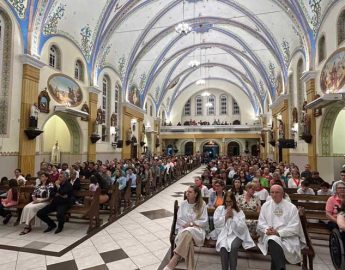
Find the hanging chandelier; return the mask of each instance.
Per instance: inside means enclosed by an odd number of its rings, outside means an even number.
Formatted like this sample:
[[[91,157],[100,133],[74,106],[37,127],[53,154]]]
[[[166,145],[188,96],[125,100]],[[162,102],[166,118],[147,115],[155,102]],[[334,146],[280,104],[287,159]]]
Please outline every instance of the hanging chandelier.
[[[178,34],[181,34],[186,35],[190,32],[192,31],[192,27],[187,23],[185,22],[183,22],[176,25],[175,30]]]
[[[189,67],[194,68],[199,66],[200,64],[200,62],[196,60],[191,60],[188,64]]]
[[[205,85],[206,83],[206,81],[202,79],[199,79],[196,83],[196,85]]]

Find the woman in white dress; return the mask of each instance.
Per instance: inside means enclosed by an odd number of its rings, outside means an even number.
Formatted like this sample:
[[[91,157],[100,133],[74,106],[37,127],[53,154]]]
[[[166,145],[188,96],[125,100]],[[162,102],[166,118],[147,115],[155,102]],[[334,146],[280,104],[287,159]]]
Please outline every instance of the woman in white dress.
[[[202,199],[201,193],[199,188],[195,186],[190,186],[186,192],[187,199],[181,203],[177,215],[177,225],[178,233],[176,237],[176,247],[174,250],[174,255],[164,270],[169,270],[174,269],[181,258],[185,259],[188,270],[192,270],[195,269],[194,251],[194,244],[197,246],[203,246],[206,233],[205,230],[208,224],[207,208],[205,203]]]
[[[19,235],[24,235],[32,231],[32,225],[37,226],[41,225],[41,220],[36,216],[37,212],[44,207],[49,203],[49,198],[50,192],[53,188],[52,184],[48,183],[49,174],[45,172],[40,175],[40,185],[36,186],[36,187],[32,195],[32,202],[28,204],[23,208],[21,216],[20,223],[25,223],[25,228]]]
[[[243,249],[248,249],[254,247],[255,243],[251,237],[245,221],[245,216],[242,210],[238,207],[234,193],[228,191],[225,195],[224,204],[216,209],[214,213],[214,222],[215,230],[210,233],[212,239],[217,239],[216,249],[220,254],[221,258],[222,270],[229,270],[229,266],[231,270],[236,270],[237,264],[238,250],[242,244]]]

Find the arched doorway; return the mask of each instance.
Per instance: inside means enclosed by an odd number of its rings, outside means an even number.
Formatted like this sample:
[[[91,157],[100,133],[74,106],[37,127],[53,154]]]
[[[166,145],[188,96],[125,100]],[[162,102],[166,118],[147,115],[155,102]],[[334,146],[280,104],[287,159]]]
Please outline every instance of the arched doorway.
[[[203,153],[206,158],[211,159],[217,157],[219,154],[219,145],[216,143],[212,141],[211,141],[204,144],[203,149]]]
[[[242,123],[238,120],[234,120],[233,123],[233,125],[240,125]]]
[[[259,152],[258,146],[256,145],[252,145],[251,148],[251,155],[254,156],[258,156]]]
[[[194,145],[193,142],[187,142],[185,145],[185,152],[184,150],[185,155],[191,155],[195,154],[193,152]]]
[[[238,143],[234,141],[233,141],[228,144],[227,152],[228,156],[239,156],[240,154],[240,147],[239,143]]]
[[[78,123],[74,117],[66,114],[55,114],[46,121],[42,128],[44,132],[41,138],[41,150],[42,154],[41,156],[42,160],[51,162],[51,154],[52,150],[57,142],[59,147],[60,153],[60,163],[65,162],[69,164],[73,163],[81,159],[81,142],[82,136],[80,128]]]

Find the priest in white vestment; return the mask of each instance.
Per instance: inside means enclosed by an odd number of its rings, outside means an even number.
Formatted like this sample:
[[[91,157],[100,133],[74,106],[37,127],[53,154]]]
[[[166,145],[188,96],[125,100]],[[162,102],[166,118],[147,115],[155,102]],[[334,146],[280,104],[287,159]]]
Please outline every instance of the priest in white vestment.
[[[260,236],[258,243],[258,246],[265,256],[269,250],[271,254],[271,270],[280,270],[285,269],[285,260],[292,264],[300,263],[302,259],[301,250],[305,244],[305,240],[298,212],[297,207],[283,198],[284,191],[282,187],[278,185],[273,185],[270,190],[272,200],[268,201],[262,206],[258,220],[257,231]]]

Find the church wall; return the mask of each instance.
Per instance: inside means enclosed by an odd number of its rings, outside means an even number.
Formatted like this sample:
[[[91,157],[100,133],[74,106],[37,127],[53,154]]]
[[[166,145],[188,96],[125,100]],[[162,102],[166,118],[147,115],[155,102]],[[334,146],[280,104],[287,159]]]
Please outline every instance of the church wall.
[[[156,151],[155,143],[156,133],[154,132],[148,132],[150,128],[150,126],[152,131],[158,131],[156,130],[155,129],[155,119],[158,119],[154,116],[156,116],[156,108],[151,98],[149,96],[146,100],[147,106],[143,106],[147,108],[145,112],[144,117],[144,123],[146,131],[146,135],[142,134],[142,138],[140,139],[146,142],[145,146],[147,146],[149,150],[153,153]],[[150,106],[152,106],[152,115],[151,117],[150,110]]]
[[[106,67],[102,70],[98,76],[98,86],[101,91],[102,89],[102,81],[104,76],[107,75],[110,80],[110,85],[108,99],[108,111],[106,119],[107,132],[107,136],[106,141],[99,140],[96,144],[97,159],[102,160],[102,161],[108,159],[108,160],[121,157],[121,149],[114,149],[111,144],[114,140],[114,135],[110,134],[110,119],[111,115],[115,110],[115,82],[121,82],[117,74],[111,69]],[[97,107],[100,108],[102,105],[102,92],[98,94],[98,103]],[[98,124],[98,132],[101,136],[102,132],[102,126]],[[119,112],[120,117],[116,120],[120,123],[119,127],[121,127],[121,116]],[[121,111],[119,105],[118,111]],[[119,138],[124,138],[122,133],[122,137]],[[118,129],[121,131],[121,128]]]
[[[333,131],[333,151],[334,155],[340,155],[338,154],[344,155],[345,153],[344,134],[345,136],[345,109],[343,109],[338,115],[337,119],[336,119]]]
[[[290,162],[297,164],[301,169],[308,161],[308,144],[304,140],[300,139],[300,135],[303,131],[299,130],[298,132],[294,134],[294,137],[290,134],[290,138],[294,138],[296,142],[297,142],[297,147],[294,149],[290,149]],[[297,100],[298,102],[298,96],[297,92],[298,86],[298,80],[300,79],[297,75],[297,66],[299,59],[303,58],[304,68],[305,66],[305,59],[302,53],[298,52],[293,57],[290,63],[289,70],[292,71],[293,77],[293,86],[289,89],[292,89],[293,93],[293,97],[290,99],[294,102],[291,104],[289,104],[289,113],[290,123],[287,127],[291,133],[292,124],[291,126],[292,120],[292,109],[296,107],[298,110]],[[306,94],[304,90],[305,96],[306,101]],[[305,90],[305,85],[303,85],[304,88]],[[298,119],[300,119],[300,115],[299,117]]]
[[[8,7],[2,2],[0,2],[0,9],[10,17],[12,27],[11,49],[11,61],[10,72],[11,76],[9,79],[9,104],[8,108],[1,107],[1,110],[8,110],[7,126],[8,124],[7,133],[8,134],[0,135],[0,162],[1,166],[0,175],[9,177],[13,175],[13,171],[18,165],[19,139],[20,112],[21,96],[22,80],[23,66],[19,57],[18,56],[23,54],[23,43],[19,26],[15,18]]]
[[[197,121],[201,120],[204,121],[208,121],[212,123],[214,119],[220,119],[220,121],[226,120],[229,122],[237,119],[241,121],[241,125],[243,123],[253,124],[255,117],[255,113],[249,100],[247,96],[238,87],[228,83],[219,81],[219,88],[227,89],[231,92],[236,93],[235,99],[240,107],[240,117],[232,115],[232,98],[230,94],[228,94],[228,116],[208,116],[206,110],[206,105],[207,99],[208,98],[204,97],[203,116],[195,116],[195,96],[207,91],[211,94],[215,94],[216,98],[216,112],[219,112],[220,103],[219,98],[220,94],[225,92],[215,89],[208,89],[202,90],[197,86],[193,86],[188,90],[188,94],[183,94],[178,97],[173,106],[173,108],[167,120],[167,122],[171,121],[173,124],[177,124],[179,121],[183,121],[192,119]],[[191,97],[191,116],[183,116],[185,102]]]
[[[37,95],[38,96],[40,91],[44,90],[48,85],[49,78],[54,74],[63,74],[69,77],[77,83],[82,90],[83,98],[81,103],[73,108],[80,110],[85,101],[88,105],[89,97],[87,88],[89,85],[89,80],[86,63],[81,52],[72,42],[65,38],[61,37],[53,37],[45,43],[42,49],[40,60],[46,64],[41,70],[40,77],[39,87]],[[87,152],[87,143],[89,142],[88,135],[88,121],[81,121],[79,117],[76,120],[79,126],[80,148],[80,153],[76,154],[79,161],[82,156],[86,156]],[[52,44],[60,48],[61,56],[61,70],[59,70],[49,66],[49,50]],[[37,158],[36,167],[38,170],[40,161],[50,161],[50,154],[44,151],[48,148],[52,148],[55,142],[51,141],[52,145],[43,146],[43,142],[42,135],[37,138],[36,151],[42,155],[41,158]],[[39,113],[38,128],[44,129],[47,122],[55,113],[54,110],[56,105],[63,105],[54,100],[54,99],[50,93],[49,94],[51,98],[50,103],[50,111],[48,114],[44,113]],[[75,62],[78,60],[82,61],[84,68],[84,80],[82,81],[74,78],[74,74]],[[62,153],[61,161],[65,161]],[[63,135],[60,140],[64,140]],[[64,114],[59,116],[64,117]]]

